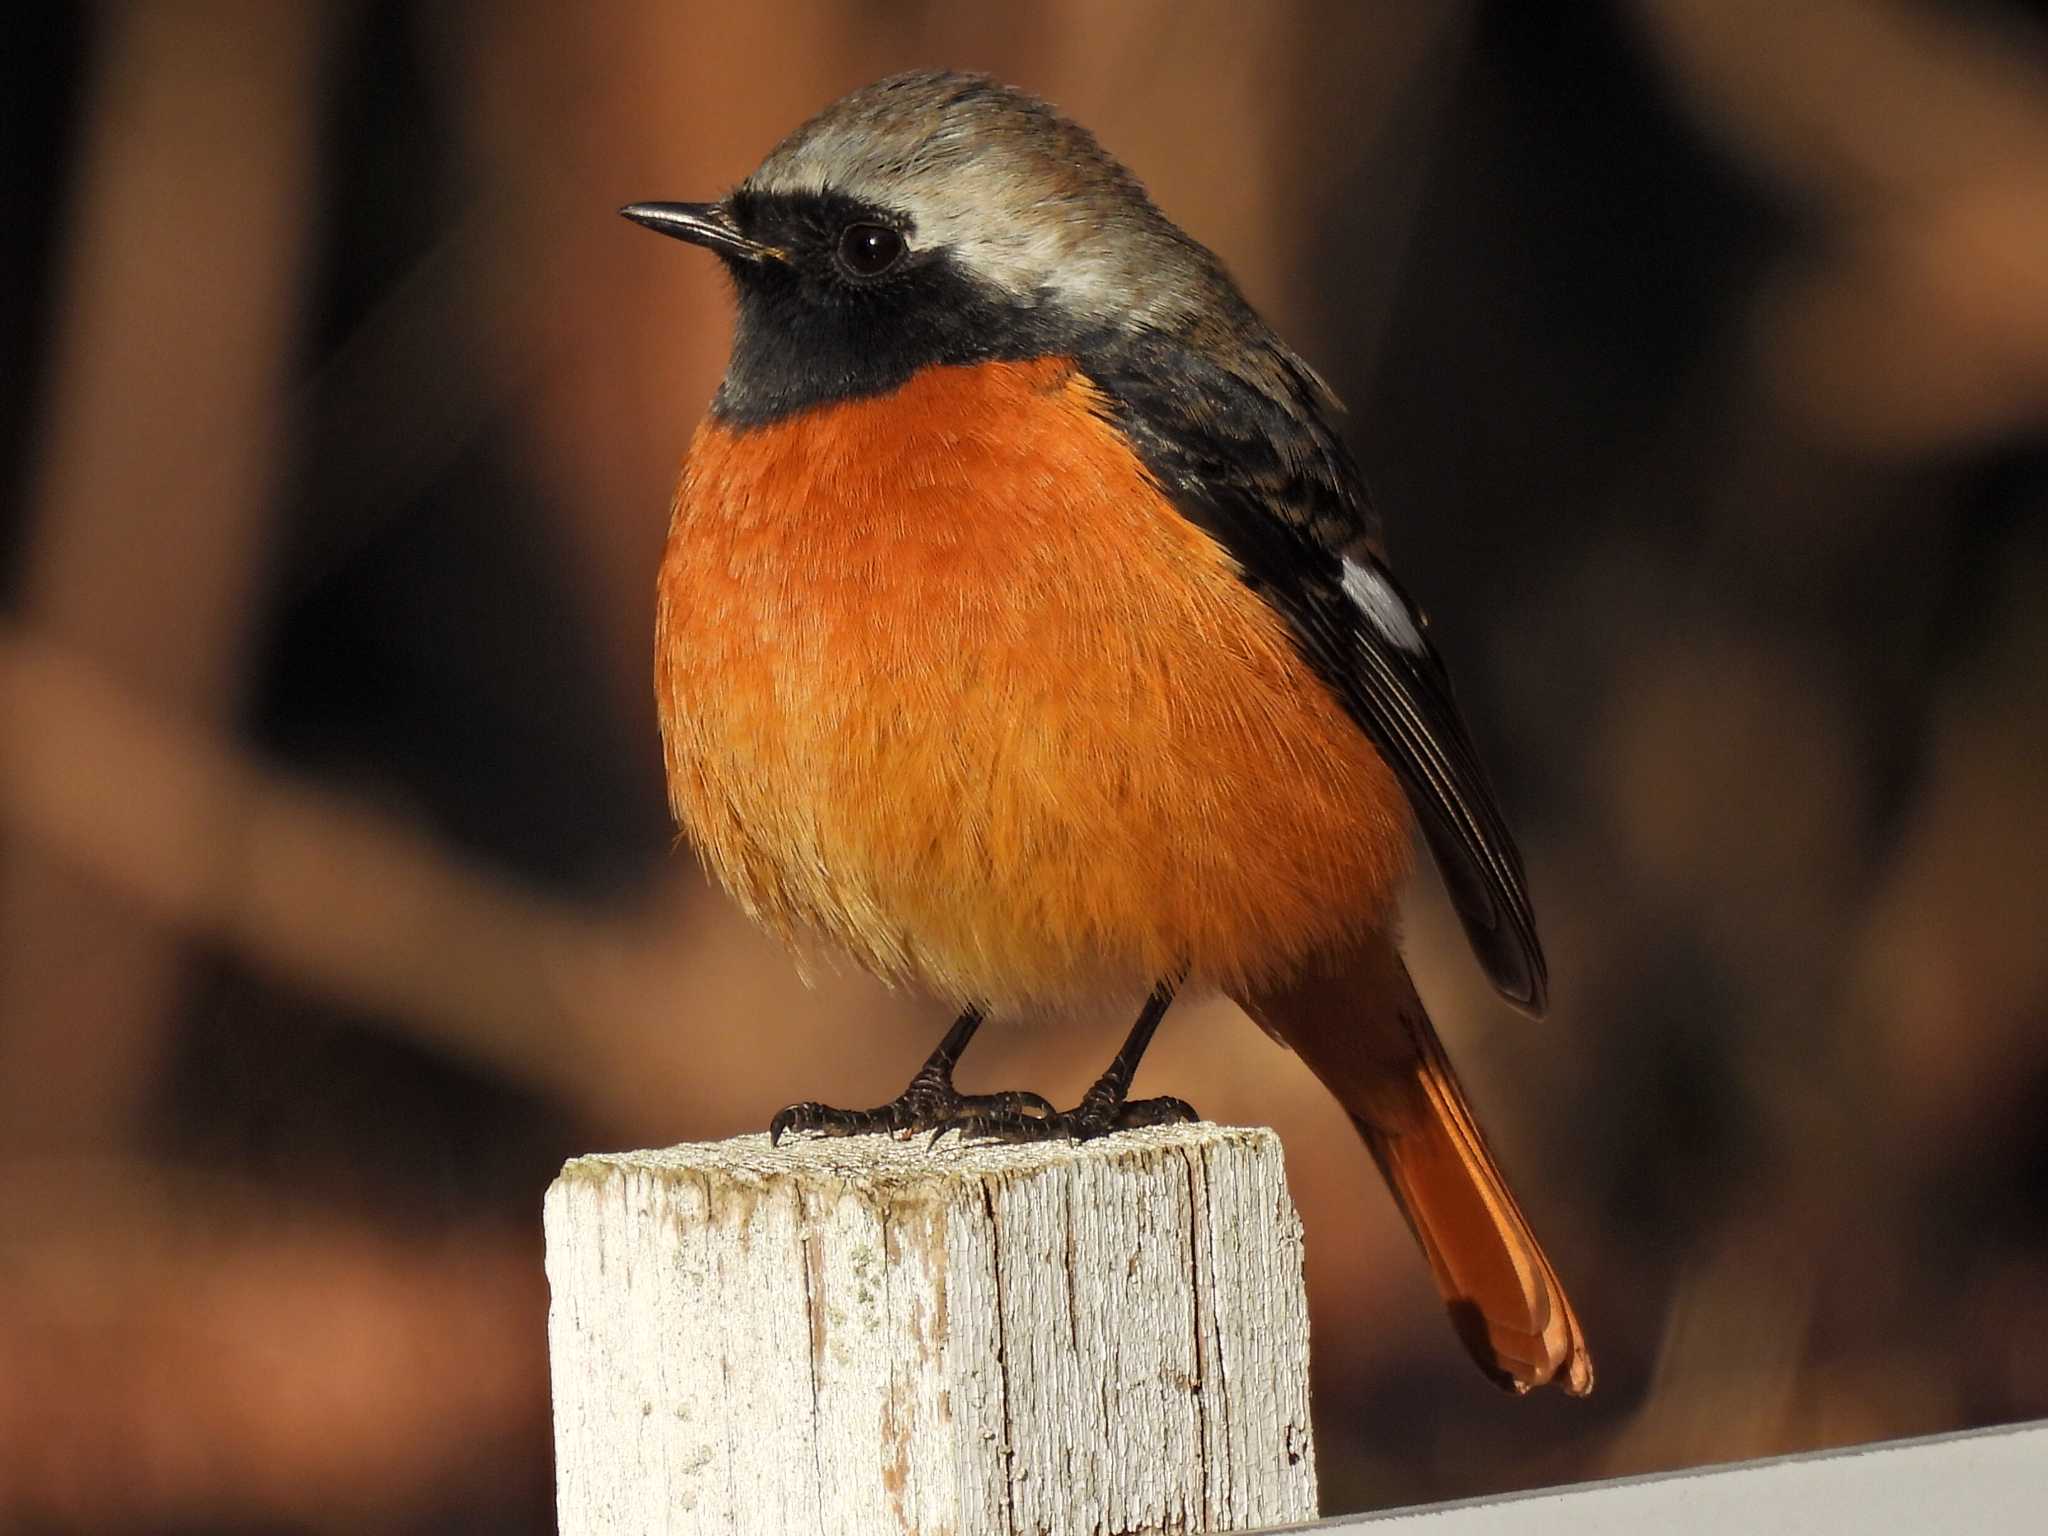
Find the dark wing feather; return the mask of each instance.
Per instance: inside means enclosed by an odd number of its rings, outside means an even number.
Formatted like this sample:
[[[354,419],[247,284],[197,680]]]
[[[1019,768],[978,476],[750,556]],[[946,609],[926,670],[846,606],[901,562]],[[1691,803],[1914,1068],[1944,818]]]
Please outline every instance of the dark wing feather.
[[[1180,511],[1212,536],[1237,560],[1247,582],[1286,617],[1306,658],[1332,688],[1402,781],[1476,955],[1502,995],[1537,1016],[1547,1005],[1547,973],[1519,855],[1456,705],[1447,671],[1426,636],[1423,620],[1373,552],[1377,530],[1355,466],[1325,419],[1330,399],[1311,371],[1277,345],[1247,358],[1258,367],[1233,370],[1164,337],[1124,337],[1085,361],[1121,427]],[[1356,594],[1368,587],[1375,601],[1368,606]]]
[[[1420,811],[1419,822],[1477,956],[1498,989],[1513,1002],[1540,1016],[1547,1006],[1547,968],[1536,931],[1521,859],[1458,711],[1442,660],[1424,638],[1418,651],[1392,643],[1367,622],[1349,651],[1358,664],[1343,690],[1348,705],[1399,774]]]

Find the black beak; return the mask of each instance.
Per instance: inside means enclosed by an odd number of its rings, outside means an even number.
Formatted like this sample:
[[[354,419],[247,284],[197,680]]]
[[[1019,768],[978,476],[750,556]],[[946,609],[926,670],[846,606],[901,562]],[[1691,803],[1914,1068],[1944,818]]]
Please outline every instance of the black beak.
[[[718,203],[636,203],[619,209],[624,217],[656,232],[710,249],[721,254],[757,261],[770,257],[781,258],[781,251],[747,238],[734,227],[723,205]]]

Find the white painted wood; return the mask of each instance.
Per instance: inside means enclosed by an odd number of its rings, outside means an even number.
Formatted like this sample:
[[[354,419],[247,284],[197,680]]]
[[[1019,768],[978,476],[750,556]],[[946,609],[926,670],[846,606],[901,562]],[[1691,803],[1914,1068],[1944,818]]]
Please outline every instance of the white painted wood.
[[[772,1150],[763,1136],[570,1162],[545,1203],[559,1515],[563,1535],[670,1533],[1076,1533],[1245,1530],[1315,1516],[1300,1222],[1286,1190],[1280,1144],[1269,1131],[1198,1125],[1118,1135],[1081,1146],[973,1147],[875,1138],[791,1141]]]
[[[2048,1420],[2040,1422],[1536,1491],[1501,1499],[1474,1501],[1351,1517],[1308,1528],[1318,1533],[1356,1532],[1365,1536],[1635,1536],[1648,1532],[1685,1536],[1966,1536],[1994,1536],[2048,1530]]]

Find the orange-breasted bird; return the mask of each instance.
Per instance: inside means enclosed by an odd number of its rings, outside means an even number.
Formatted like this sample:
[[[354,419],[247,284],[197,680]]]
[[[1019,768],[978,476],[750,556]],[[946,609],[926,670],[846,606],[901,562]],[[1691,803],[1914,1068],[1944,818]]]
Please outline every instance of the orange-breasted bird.
[[[1375,516],[1321,380],[1254,312],[1212,253],[1180,231],[1087,132],[1036,99],[984,77],[929,71],[893,77],[847,95],[794,133],[721,202],[633,204],[625,216],[722,257],[739,310],[729,368],[687,453],[659,578],[655,678],[672,808],[707,865],[753,917],[786,936],[827,935],[875,973],[950,998],[960,1016],[901,1097],[875,1110],[795,1104],[774,1117],[773,1132],[927,1131],[1009,1138],[1084,1137],[1193,1116],[1183,1101],[1127,1097],[1139,1058],[1177,991],[1220,988],[1302,1059],[1348,1109],[1414,1231],[1467,1347],[1501,1386],[1589,1390],[1593,1367],[1571,1305],[1499,1170],[1396,948],[1396,896],[1418,823],[1481,963],[1502,994],[1533,1015],[1546,1008],[1546,972],[1516,847],[1481,768],[1421,615],[1388,571]],[[952,1085],[958,1056],[989,1013],[1122,999],[1140,1011],[1126,1044],[1076,1108],[1061,1112],[1033,1093],[962,1096]]]

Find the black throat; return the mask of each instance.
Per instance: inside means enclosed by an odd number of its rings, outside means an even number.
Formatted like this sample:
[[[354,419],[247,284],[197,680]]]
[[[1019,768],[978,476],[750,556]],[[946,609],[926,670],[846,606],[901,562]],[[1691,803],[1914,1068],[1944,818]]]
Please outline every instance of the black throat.
[[[835,268],[831,247],[848,222],[888,220],[891,215],[832,194],[762,196],[740,193],[734,198],[732,214],[748,235],[787,253],[787,260],[727,260],[737,294],[737,323],[729,369],[711,405],[714,417],[732,427],[762,426],[809,407],[889,393],[926,367],[1073,355],[1084,341],[1073,321],[1047,293],[1020,299],[991,292],[944,249],[913,254],[899,271],[871,282],[850,281]]]

